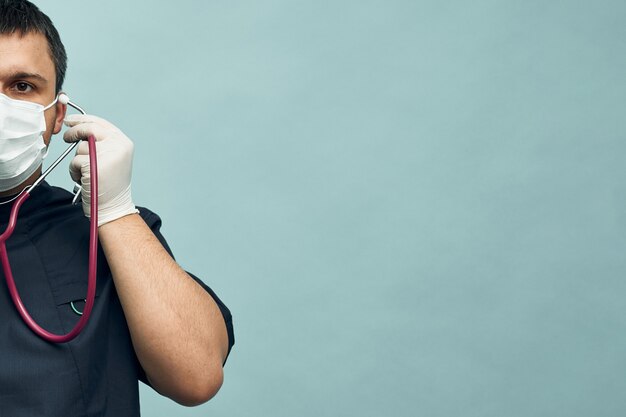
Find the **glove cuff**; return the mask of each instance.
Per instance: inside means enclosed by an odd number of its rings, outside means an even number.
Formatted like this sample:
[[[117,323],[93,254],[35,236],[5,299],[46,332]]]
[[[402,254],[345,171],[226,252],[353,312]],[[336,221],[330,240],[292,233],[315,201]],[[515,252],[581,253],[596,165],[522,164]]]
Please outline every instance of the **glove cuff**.
[[[131,194],[130,184],[124,191],[111,200],[104,203],[98,203],[98,227],[127,215],[134,214],[139,212],[132,201]],[[83,209],[86,216],[90,218],[90,212],[89,201],[83,200]],[[105,196],[100,195],[99,198],[103,198]]]
[[[115,220],[128,215],[133,214],[139,213],[139,209],[136,209],[135,205],[131,203],[128,207],[123,208],[119,207],[114,210],[107,211],[99,210],[98,217],[98,227]]]

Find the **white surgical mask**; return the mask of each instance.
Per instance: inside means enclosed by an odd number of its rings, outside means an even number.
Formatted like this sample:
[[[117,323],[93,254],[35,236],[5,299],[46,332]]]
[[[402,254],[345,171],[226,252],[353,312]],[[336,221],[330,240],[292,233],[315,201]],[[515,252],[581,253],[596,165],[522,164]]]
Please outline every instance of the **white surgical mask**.
[[[0,93],[0,192],[9,190],[18,186],[32,175],[41,165],[47,153],[47,148],[42,137],[46,127],[44,112],[57,102],[58,96],[52,103],[45,107],[37,103],[12,99]]]

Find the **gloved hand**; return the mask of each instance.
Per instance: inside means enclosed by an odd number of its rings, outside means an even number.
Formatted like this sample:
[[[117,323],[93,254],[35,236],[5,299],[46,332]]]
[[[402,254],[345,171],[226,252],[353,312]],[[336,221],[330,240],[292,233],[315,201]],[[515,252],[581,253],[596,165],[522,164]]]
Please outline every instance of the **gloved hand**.
[[[64,141],[71,142],[85,139],[92,134],[96,140],[98,171],[98,227],[127,215],[138,212],[131,199],[131,189],[132,159],[134,146],[130,139],[126,136],[115,126],[102,118],[90,115],[70,115],[65,118],[65,123],[69,128],[64,135]],[[75,182],[80,182],[82,189],[82,205],[85,216],[90,217],[90,203],[91,199],[90,182],[89,148],[86,140],[78,145],[76,155],[70,165],[70,175]]]

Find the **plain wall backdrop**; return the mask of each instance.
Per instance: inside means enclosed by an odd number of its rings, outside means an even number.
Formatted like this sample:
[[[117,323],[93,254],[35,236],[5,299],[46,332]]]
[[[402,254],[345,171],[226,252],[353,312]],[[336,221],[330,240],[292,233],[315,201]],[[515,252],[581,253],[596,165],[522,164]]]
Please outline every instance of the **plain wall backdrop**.
[[[164,220],[163,230],[180,264],[212,286],[234,313],[236,345],[225,368],[225,384],[216,398],[199,408],[185,409],[145,388],[141,390],[144,416],[430,416],[437,416],[626,416],[626,232],[626,82],[626,3],[622,1],[381,1],[149,1],[41,0],[36,2],[56,23],[70,56],[65,90],[81,107],[118,125],[136,144],[133,185],[135,203],[153,208]],[[60,168],[50,182],[71,187],[66,168]],[[57,136],[49,160],[65,147]]]

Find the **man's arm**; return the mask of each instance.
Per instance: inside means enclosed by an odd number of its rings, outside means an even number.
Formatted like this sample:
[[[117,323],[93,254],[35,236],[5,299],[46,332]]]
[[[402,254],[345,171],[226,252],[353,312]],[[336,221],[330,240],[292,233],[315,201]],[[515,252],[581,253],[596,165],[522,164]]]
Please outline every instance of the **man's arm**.
[[[205,402],[215,395],[221,386],[223,378],[222,366],[228,351],[228,338],[224,319],[217,305],[210,295],[183,270],[173,260],[143,220],[138,214],[132,214],[106,224],[99,228],[100,241],[104,250],[127,321],[136,354],[152,386],[159,392],[184,405],[195,405]]]
[[[223,379],[222,365],[228,352],[228,336],[223,316],[213,298],[175,262],[152,231],[140,216],[132,201],[130,184],[132,167],[133,144],[119,129],[104,119],[89,115],[71,115],[64,120],[70,129],[65,132],[64,139],[69,142],[80,140],[92,135],[96,138],[98,170],[98,220],[100,241],[106,256],[125,315],[135,351],[150,383],[159,392],[184,405],[194,405],[207,401],[219,390]],[[90,168],[87,143],[83,142],[77,148],[77,153],[70,165],[70,174],[75,181],[80,181],[82,187],[83,209],[86,216],[90,216]]]

